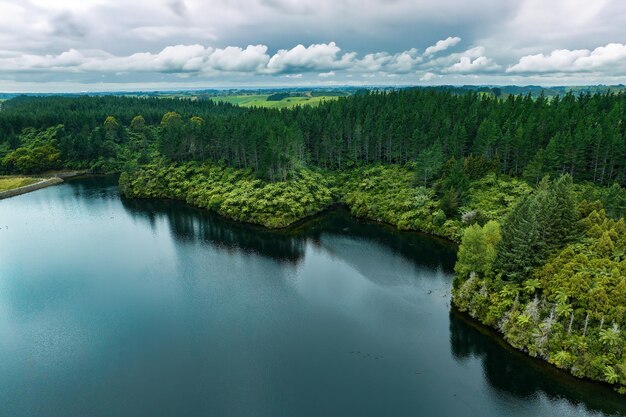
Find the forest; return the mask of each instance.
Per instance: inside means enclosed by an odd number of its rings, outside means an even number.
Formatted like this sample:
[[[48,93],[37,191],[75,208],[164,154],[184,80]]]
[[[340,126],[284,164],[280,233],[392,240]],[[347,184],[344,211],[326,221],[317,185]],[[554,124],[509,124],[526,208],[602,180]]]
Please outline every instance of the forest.
[[[129,150],[133,160],[145,161],[153,147],[168,161],[185,162],[219,163],[236,168],[251,168],[258,177],[272,181],[285,180],[300,167],[342,170],[369,164],[418,164],[421,178],[425,184],[441,175],[447,163],[471,157],[477,170],[490,170],[536,183],[545,175],[570,174],[576,182],[589,181],[599,185],[625,184],[626,180],[626,150],[624,146],[626,93],[585,94],[550,97],[510,96],[503,100],[466,90],[408,89],[391,92],[365,92],[339,98],[316,107],[304,106],[288,110],[243,108],[210,100],[182,100],[122,97],[18,97],[3,103],[0,113],[0,155],[4,172],[37,172],[41,167],[27,165],[28,155],[34,152],[52,153],[58,148],[64,166],[104,169],[118,170],[119,154]],[[36,137],[50,128],[57,128],[54,138]],[[16,159],[24,159],[25,166],[15,167]],[[48,165],[57,163],[53,155]],[[18,155],[4,159],[18,150]]]
[[[500,97],[469,90],[416,88],[393,91],[363,91],[315,106],[298,106],[288,109],[245,108],[211,100],[117,97],[18,97],[3,103],[0,112],[0,171],[5,174],[33,174],[62,168],[120,173],[120,192],[128,198],[171,198],[183,200],[236,220],[272,227],[285,227],[336,204],[347,205],[355,216],[393,224],[401,229],[421,231],[460,242],[452,297],[456,308],[497,329],[511,345],[577,375],[625,388],[626,298],[626,154],[626,92],[567,94],[553,97],[524,95]]]

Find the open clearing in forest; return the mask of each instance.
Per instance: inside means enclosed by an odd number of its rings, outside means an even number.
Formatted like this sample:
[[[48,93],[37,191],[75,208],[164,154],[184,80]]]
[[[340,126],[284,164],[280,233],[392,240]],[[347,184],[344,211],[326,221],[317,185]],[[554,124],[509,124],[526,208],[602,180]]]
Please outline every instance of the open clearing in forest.
[[[300,105],[305,105],[316,106],[325,101],[336,100],[338,96],[296,96],[288,97],[278,101],[266,101],[270,94],[251,94],[247,95],[238,95],[213,97],[212,100],[225,102],[245,107],[283,108],[291,108]]]

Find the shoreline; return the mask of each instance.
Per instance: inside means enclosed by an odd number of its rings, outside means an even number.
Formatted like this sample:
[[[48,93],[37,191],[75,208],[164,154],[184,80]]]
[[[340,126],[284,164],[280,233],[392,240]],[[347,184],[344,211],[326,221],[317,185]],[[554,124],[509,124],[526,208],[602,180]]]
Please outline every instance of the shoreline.
[[[461,241],[456,241],[446,236],[417,229],[401,229],[396,224],[379,219],[355,215],[348,204],[344,202],[334,202],[330,205],[296,220],[286,225],[273,227],[258,223],[241,220],[231,217],[211,208],[196,205],[186,200],[173,197],[128,197],[120,192],[120,197],[129,200],[164,200],[181,202],[198,210],[206,211],[219,216],[229,221],[254,227],[259,227],[271,231],[277,232],[294,230],[300,227],[306,227],[308,222],[332,210],[343,209],[349,212],[350,216],[358,220],[381,225],[398,232],[418,234],[432,239],[439,240],[446,244],[453,246],[458,250]],[[108,176],[113,174],[104,174]]]
[[[616,394],[619,399],[625,396],[618,391],[617,387],[604,381],[597,380],[587,377],[580,377],[576,376],[569,371],[561,368],[540,357],[530,355],[526,350],[517,348],[510,343],[499,330],[473,317],[466,312],[462,311],[451,301],[450,309],[450,313],[457,316],[466,324],[474,329],[481,334],[495,341],[499,347],[509,352],[525,359],[530,367],[536,370],[540,370],[544,372],[548,371],[554,378],[558,378],[561,382],[582,387],[585,385],[589,388],[607,389]]]
[[[271,227],[261,224],[243,221],[230,217],[210,208],[199,206],[182,199],[157,197],[130,197],[120,194],[121,198],[132,199],[160,199],[180,202],[201,211],[210,212],[232,222],[260,228],[276,232],[287,232],[308,226],[309,223],[325,213],[334,210],[346,210],[350,216],[358,220],[383,226],[397,232],[418,234],[433,239],[437,240],[454,247],[457,252],[459,243],[447,237],[415,229],[401,229],[395,224],[378,219],[354,215],[348,204],[344,202],[335,202],[316,212],[305,216],[287,225],[279,227]],[[570,383],[575,383],[579,382],[595,386],[608,388],[621,395],[617,390],[618,386],[586,377],[577,377],[567,370],[562,369],[545,359],[532,356],[523,349],[519,349],[514,346],[494,327],[483,323],[466,312],[460,311],[454,301],[452,296],[450,308],[452,313],[461,315],[476,328],[480,328],[482,333],[486,332],[503,348],[514,352],[527,358],[536,366],[544,366],[552,371],[561,378],[566,376]]]
[[[160,197],[127,197],[121,194],[120,197],[130,200],[157,200],[172,201],[182,203],[196,210],[210,213],[219,217],[226,221],[261,229],[272,232],[279,233],[289,233],[309,226],[310,222],[314,221],[318,218],[329,212],[337,210],[343,210],[347,212],[349,216],[359,221],[382,226],[396,232],[415,234],[431,239],[437,240],[444,244],[454,247],[457,252],[460,243],[445,236],[435,234],[416,229],[401,229],[395,224],[378,219],[359,216],[355,215],[348,204],[343,202],[336,202],[314,213],[305,216],[285,226],[275,227],[269,227],[265,225],[257,223],[243,221],[230,217],[210,208],[195,205],[183,199]]]
[[[36,176],[36,178],[43,178],[39,182],[21,187],[3,191],[0,192],[0,200],[17,196],[62,183],[67,179],[90,174],[90,171],[68,171],[51,174],[44,174],[40,176]]]
[[[184,199],[169,197],[128,197],[120,192],[120,198],[132,200],[166,200],[180,202],[200,211],[210,212],[232,222],[277,232],[287,232],[307,226],[309,222],[329,211],[345,209],[355,219],[384,226],[397,232],[405,232],[418,234],[444,242],[458,249],[459,243],[447,237],[415,229],[401,229],[395,224],[378,219],[359,216],[352,213],[349,205],[344,202],[335,202],[317,212],[311,213],[287,225],[278,227],[270,227],[258,223],[242,221],[226,215],[207,207],[203,207],[189,202]],[[561,374],[566,374],[575,379],[596,385],[609,387],[616,391],[615,386],[604,382],[585,377],[581,378],[575,376],[544,359],[532,356],[522,349],[515,348],[496,328],[485,324],[474,318],[466,312],[460,312],[452,299],[451,307],[455,314],[460,314],[467,320],[475,325],[489,332],[491,337],[495,339],[503,348],[512,350]],[[92,174],[88,171],[71,171],[56,174],[37,183],[11,190],[0,192],[0,200],[6,198],[19,195],[64,182],[67,179]]]
[[[227,221],[260,228],[278,233],[291,231],[306,227],[317,218],[330,211],[337,210],[346,210],[350,216],[357,220],[380,225],[397,232],[418,234],[429,238],[437,240],[454,247],[457,252],[459,243],[447,237],[415,229],[401,229],[395,224],[377,219],[359,216],[355,215],[351,210],[349,205],[343,202],[336,202],[314,213],[308,215],[285,226],[279,227],[271,227],[261,224],[243,221],[227,216],[212,209],[193,204],[183,199],[174,198],[150,197],[126,197],[120,193],[120,197],[127,199],[151,199],[175,201],[185,204],[197,210],[209,212],[223,218]],[[567,370],[562,369],[545,359],[532,356],[525,350],[517,348],[510,343],[498,329],[482,322],[468,313],[459,310],[452,296],[450,304],[450,313],[462,316],[464,321],[496,341],[501,348],[520,355],[528,359],[535,368],[544,367],[560,378],[566,380],[572,384],[587,384],[601,388],[607,388],[621,396],[615,385],[585,377],[577,377]]]

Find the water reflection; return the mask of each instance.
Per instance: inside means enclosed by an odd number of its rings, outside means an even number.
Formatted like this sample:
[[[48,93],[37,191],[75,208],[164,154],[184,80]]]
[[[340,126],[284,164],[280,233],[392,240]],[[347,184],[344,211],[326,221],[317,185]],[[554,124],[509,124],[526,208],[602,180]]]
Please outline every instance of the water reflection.
[[[305,239],[301,236],[279,233],[273,233],[259,227],[229,221],[206,211],[188,206],[175,201],[161,200],[148,200],[122,199],[122,205],[134,218],[146,221],[154,229],[159,221],[166,221],[173,237],[180,242],[202,242],[211,244],[216,247],[226,249],[234,249],[256,253],[276,260],[296,262],[304,256]]]
[[[304,255],[307,242],[324,247],[338,256],[350,259],[350,253],[342,249],[355,248],[357,241],[365,241],[378,244],[382,250],[398,255],[405,261],[410,262],[422,268],[439,269],[446,273],[452,273],[455,257],[453,245],[437,240],[423,239],[417,240],[413,234],[399,231],[391,227],[353,219],[346,209],[340,208],[333,211],[332,215],[324,214],[306,220],[299,224],[283,230],[271,230],[258,226],[231,221],[207,211],[189,206],[176,201],[161,200],[122,199],[122,206],[135,218],[144,220],[154,229],[159,221],[166,221],[174,238],[180,241],[200,241],[224,248],[256,253],[273,259],[297,263]],[[371,261],[371,265],[361,268],[367,270],[380,265],[378,257],[369,257],[355,256],[354,259]],[[339,240],[329,238],[333,236],[341,236],[345,244],[341,245]]]
[[[626,399],[611,389],[600,384],[578,379],[540,360],[531,358],[509,346],[495,332],[457,311],[450,311],[450,343],[454,357],[461,362],[476,358],[482,362],[483,372],[492,387],[501,393],[524,399],[535,400],[541,397],[546,397],[552,400],[566,400],[570,403],[590,411],[614,415],[624,415],[626,411]]]

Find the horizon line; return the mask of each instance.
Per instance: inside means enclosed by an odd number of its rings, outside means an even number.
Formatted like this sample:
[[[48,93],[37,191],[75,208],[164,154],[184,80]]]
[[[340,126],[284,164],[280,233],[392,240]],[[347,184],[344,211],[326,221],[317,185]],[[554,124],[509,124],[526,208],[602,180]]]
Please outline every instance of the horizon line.
[[[426,85],[425,84],[347,84],[325,85],[306,84],[298,85],[277,85],[215,86],[193,87],[135,88],[125,88],[105,90],[62,90],[40,91],[35,90],[5,91],[0,91],[0,95],[63,95],[67,94],[78,95],[101,94],[132,93],[196,92],[214,90],[221,91],[236,90],[240,91],[271,90],[300,90],[304,89],[323,90],[335,90],[344,88],[355,89],[369,89],[380,88],[393,89],[450,87],[455,88],[471,87],[478,88],[504,88],[508,87],[527,88],[533,87],[545,89],[562,88],[581,88],[600,87],[613,88],[617,87],[626,88],[626,84],[556,84],[552,85],[530,84],[434,84]]]

